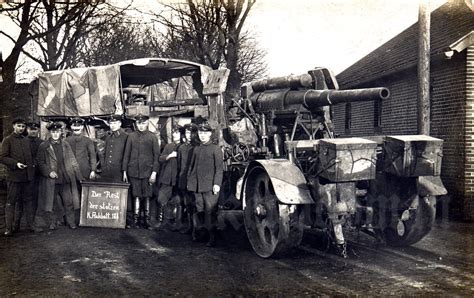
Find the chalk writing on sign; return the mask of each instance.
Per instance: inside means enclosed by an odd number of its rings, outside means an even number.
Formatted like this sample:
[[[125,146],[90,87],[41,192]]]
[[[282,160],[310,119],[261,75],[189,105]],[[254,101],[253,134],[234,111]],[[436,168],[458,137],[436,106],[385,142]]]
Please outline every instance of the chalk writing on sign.
[[[107,190],[103,191],[94,190],[90,190],[90,195],[88,204],[87,219],[117,220],[119,219],[120,202],[116,200],[120,198],[120,191],[111,191]],[[111,199],[110,201],[94,200],[96,199]]]
[[[123,183],[93,182],[81,182],[82,187],[81,216],[80,222],[81,226],[120,228],[125,228],[127,204],[128,190],[129,184]]]

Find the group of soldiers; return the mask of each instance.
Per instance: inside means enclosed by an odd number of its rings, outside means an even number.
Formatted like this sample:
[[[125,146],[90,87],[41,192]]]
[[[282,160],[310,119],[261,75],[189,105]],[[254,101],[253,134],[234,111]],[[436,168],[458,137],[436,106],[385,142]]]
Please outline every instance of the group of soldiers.
[[[223,161],[221,148],[213,142],[213,131],[208,122],[172,127],[172,141],[165,145],[161,153],[157,136],[148,130],[149,116],[141,115],[135,116],[135,131],[127,134],[122,128],[122,116],[113,114],[106,120],[111,132],[105,137],[104,147],[100,154],[96,154],[96,147],[93,140],[84,135],[84,119],[74,117],[69,124],[73,135],[65,136],[65,124],[60,122],[52,122],[47,125],[49,136],[44,142],[38,138],[38,123],[27,123],[22,119],[16,119],[12,122],[13,132],[3,140],[0,155],[0,162],[7,167],[7,199],[5,207],[6,236],[11,236],[20,229],[21,218],[24,210],[28,230],[40,233],[43,229],[36,218],[42,217],[50,230],[56,229],[58,223],[65,217],[65,223],[72,229],[76,229],[79,222],[81,185],[80,181],[100,179],[105,182],[129,182],[130,186],[132,215],[126,226],[131,228],[138,227],[153,229],[165,227],[164,209],[171,200],[175,201],[177,215],[172,226],[175,231],[177,226],[182,233],[192,233],[193,240],[197,240],[198,229],[207,230],[209,237],[208,246],[215,246],[217,214],[217,203],[223,176]],[[152,197],[156,197],[156,212],[151,212]]]

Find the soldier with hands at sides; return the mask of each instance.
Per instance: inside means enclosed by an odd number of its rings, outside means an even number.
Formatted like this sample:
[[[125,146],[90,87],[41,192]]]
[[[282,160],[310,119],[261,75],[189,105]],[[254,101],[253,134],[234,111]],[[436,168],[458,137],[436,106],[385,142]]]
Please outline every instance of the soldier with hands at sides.
[[[80,209],[80,201],[77,184],[77,181],[83,180],[83,177],[73,152],[69,143],[61,139],[62,129],[62,125],[56,121],[47,126],[51,137],[40,145],[37,154],[37,161],[41,176],[40,175],[39,191],[40,201],[38,207],[46,213],[48,218],[50,230],[56,230],[56,220],[53,211],[62,208],[65,212],[67,223],[72,230],[77,228],[74,217],[74,209]]]
[[[122,124],[122,117],[119,115],[113,115],[109,117],[108,122],[111,132],[112,133],[105,138],[105,148],[103,157],[101,159],[102,178],[107,181],[114,182],[122,182],[124,177],[122,171],[122,163],[124,155],[128,134],[121,128]]]
[[[212,142],[212,129],[208,123],[204,122],[198,126],[198,135],[200,144],[194,148],[187,178],[187,186],[188,190],[194,192],[196,213],[194,214],[195,226],[193,232],[193,240],[197,239],[195,236],[196,226],[201,226],[204,220],[204,226],[207,230],[209,234],[209,240],[206,245],[209,246],[215,246],[216,241],[217,219],[217,206],[219,194],[223,176],[223,155],[220,147]]]
[[[5,220],[6,228],[4,234],[6,236],[13,236],[13,226],[16,204],[21,200],[26,213],[26,217],[28,228],[31,232],[35,230],[33,221],[34,217],[32,206],[32,184],[34,177],[35,168],[36,164],[33,158],[28,139],[23,135],[26,125],[25,119],[17,118],[12,121],[13,132],[3,140],[0,152],[0,163],[4,164],[7,168],[7,195],[5,207]]]
[[[128,137],[125,148],[124,157],[122,165],[123,175],[123,180],[126,182],[130,181],[132,196],[134,198],[133,215],[133,226],[138,228],[141,210],[144,209],[144,226],[150,229],[150,199],[152,195],[153,185],[156,181],[159,165],[158,159],[160,153],[158,141],[155,135],[148,130],[149,116],[139,115],[135,118],[137,131],[131,133]]]

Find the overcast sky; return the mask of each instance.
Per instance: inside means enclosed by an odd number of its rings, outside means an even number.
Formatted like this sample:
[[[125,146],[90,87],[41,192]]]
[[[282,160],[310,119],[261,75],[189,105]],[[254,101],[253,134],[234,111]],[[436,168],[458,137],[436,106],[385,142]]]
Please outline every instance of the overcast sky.
[[[276,76],[304,73],[317,66],[323,66],[329,68],[337,74],[417,21],[418,13],[418,1],[414,0],[265,0],[257,0],[247,22],[247,27],[257,36],[261,46],[267,51],[267,60],[269,67],[269,75]],[[5,58],[9,53],[13,44],[0,35],[0,48]],[[447,0],[430,0],[430,9],[434,10]],[[133,1],[145,8],[153,2],[142,0]],[[0,17],[0,22],[3,28],[8,26],[6,19]]]

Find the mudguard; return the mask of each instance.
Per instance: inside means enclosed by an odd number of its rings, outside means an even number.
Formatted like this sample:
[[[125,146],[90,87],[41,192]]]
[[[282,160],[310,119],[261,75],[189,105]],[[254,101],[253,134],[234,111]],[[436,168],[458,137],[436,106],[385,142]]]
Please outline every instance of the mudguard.
[[[443,184],[441,179],[440,176],[420,176],[418,177],[417,178],[417,191],[419,195],[423,197],[424,196],[430,195],[435,196],[446,195],[447,191]]]
[[[252,171],[256,168],[263,168],[269,176],[273,185],[278,201],[284,204],[313,204],[314,202],[306,183],[306,179],[298,167],[286,159],[275,159],[273,160],[263,160],[253,161],[248,165],[244,175],[237,183],[236,197],[242,200],[244,199],[246,183],[247,179],[252,179]]]

